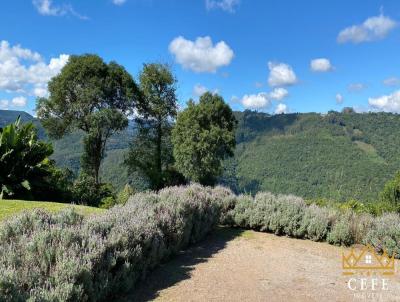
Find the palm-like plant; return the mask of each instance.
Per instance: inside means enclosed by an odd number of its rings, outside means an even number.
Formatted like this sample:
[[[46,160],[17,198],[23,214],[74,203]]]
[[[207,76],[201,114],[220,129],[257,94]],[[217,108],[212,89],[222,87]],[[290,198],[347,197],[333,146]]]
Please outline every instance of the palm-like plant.
[[[48,177],[51,173],[49,168],[53,167],[49,157],[53,152],[52,145],[38,140],[36,129],[32,123],[22,124],[19,117],[15,123],[8,125],[0,130],[0,198],[31,198],[33,188],[41,186],[44,178]]]

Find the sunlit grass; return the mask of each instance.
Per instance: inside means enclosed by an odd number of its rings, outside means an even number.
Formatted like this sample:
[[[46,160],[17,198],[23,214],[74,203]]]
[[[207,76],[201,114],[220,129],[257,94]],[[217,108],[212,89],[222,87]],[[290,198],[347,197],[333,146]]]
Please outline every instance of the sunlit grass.
[[[66,204],[51,202],[25,201],[21,200],[0,200],[0,221],[2,221],[24,211],[28,210],[39,209],[43,209],[50,212],[57,212],[67,208],[72,207],[78,211],[76,212],[86,215],[101,213],[106,210],[97,208],[85,206],[77,205]]]

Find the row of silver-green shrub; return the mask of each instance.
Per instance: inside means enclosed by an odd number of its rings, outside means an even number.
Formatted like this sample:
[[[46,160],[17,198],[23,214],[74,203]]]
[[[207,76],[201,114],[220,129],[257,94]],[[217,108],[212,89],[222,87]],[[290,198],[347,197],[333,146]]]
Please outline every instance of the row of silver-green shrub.
[[[85,218],[71,210],[60,214],[50,214],[38,211],[23,214],[0,226],[0,301],[112,301],[133,290],[137,280],[142,279],[157,265],[187,246],[200,240],[218,224],[239,227],[317,241],[326,241],[332,244],[345,245],[356,243],[370,243],[378,250],[387,249],[390,254],[400,257],[400,219],[398,214],[390,213],[378,217],[314,205],[307,206],[301,198],[293,196],[275,195],[268,193],[259,193],[254,197],[246,195],[237,196],[222,187],[210,188],[193,185],[185,187],[175,187],[162,190],[158,193],[142,193],[132,196],[126,205],[113,208],[101,215]]]
[[[263,192],[258,194],[254,197],[243,195],[234,198],[226,197],[224,201],[224,210],[220,220],[222,224],[268,232],[292,237],[309,239],[315,241],[326,241],[331,244],[340,245],[349,245],[357,243],[373,245],[380,252],[386,249],[390,255],[394,254],[396,258],[400,258],[400,216],[396,213],[385,213],[377,217],[366,213],[356,213],[350,210],[342,210],[331,207],[319,207],[315,205],[308,205],[299,197],[288,195],[275,195]]]
[[[199,241],[218,223],[220,215],[219,203],[215,201],[219,195],[218,190],[193,185],[188,187],[176,187],[163,190],[158,193],[146,193],[134,195],[125,206],[116,207],[99,216],[88,218],[84,218],[71,210],[63,213],[54,215],[38,211],[24,214],[0,226],[0,301],[111,301],[132,290],[136,281],[145,277],[149,270],[175,253],[192,243]]]

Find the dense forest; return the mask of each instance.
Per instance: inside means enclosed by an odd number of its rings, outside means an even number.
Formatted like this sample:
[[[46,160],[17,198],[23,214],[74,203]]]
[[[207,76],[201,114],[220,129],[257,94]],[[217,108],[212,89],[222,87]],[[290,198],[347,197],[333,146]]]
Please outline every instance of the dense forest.
[[[220,182],[229,186],[236,192],[249,192],[254,193],[261,190],[277,193],[290,193],[307,198],[326,198],[338,200],[358,199],[363,200],[375,200],[385,184],[400,168],[400,115],[386,113],[355,113],[350,110],[341,113],[332,111],[327,114],[310,113],[302,114],[298,113],[274,115],[249,111],[234,113],[239,122],[237,132],[237,145],[234,157],[225,161],[225,172]],[[127,169],[122,163],[135,131],[135,126],[132,121],[127,129],[113,136],[107,144],[106,158],[101,169],[101,179],[106,182],[110,182],[120,189],[127,183],[131,183],[137,190],[146,189],[146,184],[133,175],[129,176]],[[75,132],[53,142],[55,152],[53,156],[59,166],[67,167],[77,174],[79,169],[80,157],[82,153],[82,134]],[[7,111],[0,111],[0,127],[12,122],[20,114],[22,121],[32,120],[38,125],[34,118],[25,112]],[[45,139],[45,131],[39,127],[39,135]]]

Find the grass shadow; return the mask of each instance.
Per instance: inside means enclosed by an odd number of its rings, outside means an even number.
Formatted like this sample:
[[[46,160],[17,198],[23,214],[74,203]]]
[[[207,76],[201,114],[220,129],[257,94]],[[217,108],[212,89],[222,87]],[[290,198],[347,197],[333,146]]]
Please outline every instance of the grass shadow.
[[[140,302],[153,300],[158,297],[160,290],[170,287],[179,282],[190,278],[190,274],[195,265],[208,261],[208,259],[218,252],[226,247],[227,242],[239,236],[241,236],[244,231],[242,229],[219,227],[202,241],[192,246],[186,250],[182,251],[168,262],[162,264],[150,273],[146,279],[138,283],[135,288],[134,293],[121,299],[120,301],[136,301]]]

